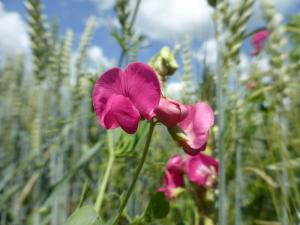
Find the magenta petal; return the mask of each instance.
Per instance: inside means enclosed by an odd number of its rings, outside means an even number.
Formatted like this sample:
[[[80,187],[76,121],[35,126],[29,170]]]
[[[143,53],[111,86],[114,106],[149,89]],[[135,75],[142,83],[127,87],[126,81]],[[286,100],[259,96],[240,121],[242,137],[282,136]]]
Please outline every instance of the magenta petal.
[[[115,94],[113,94],[108,100],[106,103],[104,111],[103,111],[99,117],[97,114],[98,118],[99,124],[106,129],[111,129],[119,127],[119,125],[116,119],[115,118],[113,113],[111,109],[112,109],[112,104]]]
[[[212,110],[208,104],[200,102],[195,105],[187,105],[188,110],[188,114],[184,120],[177,125],[182,129],[186,136],[186,140],[182,140],[180,143],[186,152],[191,155],[195,155],[200,151],[204,151],[208,138],[209,134],[209,130],[210,130],[214,123],[214,115]]]
[[[136,108],[135,107],[128,98],[123,96],[124,95],[116,95],[111,98],[113,98],[111,110],[113,114],[115,119],[123,130],[128,133],[131,134],[135,133],[137,129],[139,120],[140,119],[140,115]]]
[[[104,119],[106,114],[110,112],[110,107],[108,104],[109,99],[115,94],[121,94],[122,89],[121,80],[120,76],[121,76],[123,72],[118,68],[113,68],[102,74],[98,79],[94,87],[92,96],[94,109],[99,121],[100,125],[101,125],[107,129],[109,128],[107,127],[116,127],[116,123],[114,122],[109,126],[105,126],[104,123]],[[109,123],[107,120],[107,124],[110,124],[112,119],[111,119]],[[110,114],[109,117],[111,118]]]
[[[266,30],[261,30],[263,31],[256,32],[252,37],[252,45],[254,49],[254,51],[250,54],[253,55],[258,55],[261,50],[263,49],[264,43],[268,37],[269,36],[269,32]]]
[[[176,155],[172,156],[168,161],[167,164],[167,170],[175,172],[183,173],[185,168],[185,163],[181,155]]]
[[[168,200],[170,200],[174,197],[174,193],[175,189],[180,187],[184,187],[184,184],[183,173],[179,172],[171,171],[170,172],[167,168],[164,175],[164,186],[160,188],[159,187],[159,191],[164,192]]]
[[[154,116],[154,109],[158,106],[160,98],[160,94],[161,94],[159,81],[155,72],[151,67],[143,63],[136,62],[128,65],[125,71],[124,75],[123,86],[125,91],[124,95],[128,96],[131,101],[137,109],[141,115],[143,117],[149,120]]]
[[[119,127],[119,125],[117,121],[114,116],[113,112],[111,110],[105,114],[103,122],[104,123],[103,127],[107,129],[111,129]]]
[[[214,124],[214,114],[210,106],[207,104],[203,102],[200,102],[195,105],[195,106],[194,123],[194,129],[199,131],[200,132],[205,132],[209,131]]]

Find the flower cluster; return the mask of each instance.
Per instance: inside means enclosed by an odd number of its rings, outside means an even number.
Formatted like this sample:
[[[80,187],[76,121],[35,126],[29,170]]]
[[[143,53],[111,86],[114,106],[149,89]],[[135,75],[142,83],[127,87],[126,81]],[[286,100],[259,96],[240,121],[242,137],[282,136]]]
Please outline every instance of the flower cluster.
[[[127,133],[132,134],[136,132],[140,120],[145,119],[150,121],[155,117],[157,121],[165,125],[173,138],[184,150],[188,155],[186,162],[180,155],[174,156],[168,161],[164,177],[164,186],[158,190],[165,193],[166,196],[170,201],[176,194],[177,189],[184,186],[184,174],[186,174],[190,182],[202,187],[211,187],[215,182],[218,171],[218,162],[211,157],[200,153],[206,148],[209,132],[214,123],[214,115],[212,110],[209,105],[203,102],[199,102],[195,104],[185,105],[164,97],[161,92],[160,85],[156,72],[149,66],[142,63],[136,62],[128,65],[124,72],[119,68],[114,68],[103,73],[97,81],[93,90],[93,105],[100,125],[106,129],[111,129],[120,127]]]
[[[97,81],[93,90],[93,105],[100,125],[106,129],[111,129],[120,127],[127,133],[132,134],[136,132],[140,119],[146,119],[150,121],[154,116],[160,123],[165,125],[174,139],[181,145],[185,152],[191,155],[195,155],[204,150],[208,139],[209,131],[214,123],[214,115],[212,110],[208,104],[202,102],[192,105],[183,105],[177,102],[162,96],[159,81],[156,72],[149,66],[143,63],[136,62],[128,65],[124,72],[119,68],[114,68],[107,71],[101,75]]]
[[[200,153],[194,156],[188,155],[186,161],[184,161],[181,155],[176,155],[170,158],[167,163],[164,176],[164,186],[158,189],[158,191],[164,192],[167,199],[170,200],[176,196],[184,186],[184,175],[186,174],[189,181],[197,186],[205,188],[209,188],[213,186],[216,182],[217,177],[218,173],[218,161],[213,158],[202,153]]]

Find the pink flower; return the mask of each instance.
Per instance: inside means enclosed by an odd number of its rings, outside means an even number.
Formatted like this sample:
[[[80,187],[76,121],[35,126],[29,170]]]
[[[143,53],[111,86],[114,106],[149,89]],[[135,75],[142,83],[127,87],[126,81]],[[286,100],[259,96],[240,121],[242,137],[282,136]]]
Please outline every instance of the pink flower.
[[[158,189],[158,191],[163,192],[164,192],[167,199],[170,200],[174,197],[176,196],[176,190],[181,187],[184,187],[184,181],[183,177],[185,165],[185,163],[181,155],[175,155],[168,160],[165,172],[164,179],[164,186]]]
[[[102,74],[95,84],[93,91],[93,105],[100,125],[106,129],[111,129],[121,127],[126,132],[131,134],[136,132],[140,118],[145,118],[150,121],[154,115],[154,109],[158,106],[161,92],[159,82],[155,72],[151,67],[143,63],[136,62],[128,65],[127,68],[123,71],[119,68],[113,68]]]
[[[218,172],[218,161],[211,157],[200,153],[197,155],[193,156],[189,156],[187,160],[187,175],[190,181],[199,186],[206,187],[212,187],[215,183],[217,178]]]
[[[163,123],[164,125],[168,127],[172,127],[176,125],[176,124],[180,122],[186,117],[187,113],[187,108],[183,105],[175,101],[169,99],[163,98],[161,98],[158,106],[155,111],[156,116],[159,122]]]
[[[184,187],[184,183],[183,174],[181,173],[167,170],[165,171],[164,180],[164,186],[158,189],[159,192],[164,192],[167,199],[170,200],[176,196],[176,190],[181,187]]]
[[[188,110],[188,114],[183,121],[180,122],[176,127],[169,129],[170,132],[174,139],[177,140],[187,154],[194,155],[198,154],[199,152],[205,150],[210,130],[214,123],[214,116],[213,112],[211,108],[208,104],[201,102],[194,105],[187,105]]]
[[[263,30],[261,31],[260,31],[256,33],[252,36],[252,46],[254,47],[254,51],[250,54],[254,56],[259,54],[259,53],[262,49],[265,41],[269,35],[269,32],[267,30]]]

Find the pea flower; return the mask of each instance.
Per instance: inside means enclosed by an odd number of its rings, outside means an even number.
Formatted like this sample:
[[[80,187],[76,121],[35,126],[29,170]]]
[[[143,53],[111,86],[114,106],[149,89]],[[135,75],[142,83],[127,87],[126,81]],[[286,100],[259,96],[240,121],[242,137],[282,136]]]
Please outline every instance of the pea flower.
[[[269,32],[266,30],[261,30],[263,31],[256,32],[252,37],[252,46],[254,47],[254,51],[250,54],[253,56],[258,55],[262,49],[265,41],[269,35]]]
[[[136,132],[140,119],[144,119],[151,120],[154,115],[154,109],[158,106],[161,94],[159,81],[155,72],[151,67],[143,63],[135,62],[128,65],[123,72],[120,68],[113,68],[103,73],[98,79],[94,87],[92,95],[93,99],[93,105],[100,125],[106,129],[111,129],[120,127],[127,133],[132,134]]]
[[[182,186],[183,188],[184,186],[184,178],[183,178],[185,163],[181,156],[180,155],[176,155],[172,157],[168,160],[168,161],[164,176],[164,186],[158,189],[158,191],[163,192],[164,192],[167,199],[170,200],[176,196],[180,191]]]
[[[183,148],[186,153],[190,155],[196,155],[201,151],[205,150],[209,134],[209,132],[212,127],[214,123],[214,115],[212,110],[210,106],[204,102],[200,102],[194,105],[188,105],[187,108],[188,112],[186,117],[174,127],[170,128],[169,131],[172,136]]]
[[[202,187],[212,187],[215,183],[217,178],[218,172],[218,161],[212,157],[209,156],[201,153],[197,154],[199,155],[192,156],[188,156],[188,158],[186,164],[186,169],[187,175],[190,181],[195,184]]]
[[[159,122],[163,123],[165,126],[170,127],[176,126],[176,124],[180,122],[185,118],[187,114],[187,107],[175,101],[169,99],[163,98],[161,98],[158,106],[155,111],[156,117],[157,118]]]

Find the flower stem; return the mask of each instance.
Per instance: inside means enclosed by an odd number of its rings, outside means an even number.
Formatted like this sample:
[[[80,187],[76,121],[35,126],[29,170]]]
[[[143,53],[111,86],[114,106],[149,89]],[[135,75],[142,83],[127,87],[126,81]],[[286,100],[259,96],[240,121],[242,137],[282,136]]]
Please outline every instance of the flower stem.
[[[219,225],[227,225],[226,199],[226,172],[224,152],[224,108],[223,104],[224,98],[223,88],[224,76],[225,78],[228,71],[223,61],[224,59],[222,48],[224,44],[220,38],[220,30],[216,29],[218,44],[219,48],[217,61],[218,67],[216,86],[217,111],[218,111],[217,121],[218,127],[217,142],[217,146],[219,162],[219,172],[220,170],[219,177],[218,185],[219,193],[219,198],[218,213]]]
[[[103,201],[103,199],[108,182],[108,180],[110,175],[114,160],[114,150],[113,145],[112,136],[111,132],[108,131],[107,133],[107,137],[109,153],[109,157],[108,162],[104,176],[102,183],[101,181],[101,186],[99,186],[98,196],[97,197],[95,205],[95,209],[98,214],[100,213],[101,206]]]
[[[136,182],[139,176],[142,169],[148,153],[150,144],[152,137],[153,131],[156,123],[152,121],[151,121],[147,137],[146,143],[143,150],[142,156],[140,160],[134,175],[133,179],[127,192],[124,200],[122,203],[117,216],[112,225],[114,225],[118,224],[119,221],[125,208],[130,197],[133,191],[136,184]]]

